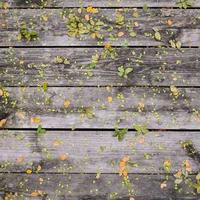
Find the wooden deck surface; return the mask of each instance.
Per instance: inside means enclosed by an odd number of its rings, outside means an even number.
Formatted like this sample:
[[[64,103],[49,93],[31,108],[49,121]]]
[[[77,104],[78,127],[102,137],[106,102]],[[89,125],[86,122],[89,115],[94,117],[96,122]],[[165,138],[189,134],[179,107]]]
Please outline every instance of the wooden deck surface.
[[[191,5],[189,0],[183,0],[181,5],[178,0],[67,0],[3,0],[0,4],[0,200],[159,200],[200,200],[200,37],[200,0],[193,0]],[[184,2],[188,4],[184,10]],[[125,74],[128,69],[129,73]]]

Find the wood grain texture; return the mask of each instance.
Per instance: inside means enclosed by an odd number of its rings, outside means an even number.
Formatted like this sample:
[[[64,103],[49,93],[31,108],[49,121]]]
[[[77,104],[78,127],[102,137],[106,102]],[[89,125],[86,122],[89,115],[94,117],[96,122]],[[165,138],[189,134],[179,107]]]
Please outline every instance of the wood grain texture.
[[[181,86],[200,86],[200,49],[182,49],[181,52],[175,49],[171,49],[165,48],[161,49],[157,48],[117,48],[116,51],[117,55],[115,59],[107,58],[108,59],[103,58],[104,49],[76,48],[21,48],[19,49],[0,49],[0,79],[1,85],[8,86],[36,86],[42,82],[46,81],[51,86],[107,86],[105,85],[122,86],[151,85],[158,86],[174,85]],[[119,77],[117,68],[121,66],[130,66],[134,69],[132,73],[130,73],[127,79]],[[55,61],[57,56],[61,56],[69,60],[70,64],[59,64]],[[92,64],[92,56],[97,54],[100,57],[94,69],[89,66]]]
[[[199,100],[200,88],[187,88],[183,89],[179,88],[177,90],[178,97],[174,97],[169,88],[150,88],[118,87],[110,88],[112,87],[69,87],[57,88],[53,87],[49,88],[47,92],[44,92],[42,88],[34,88],[6,88],[10,94],[10,99],[17,103],[17,107],[10,110],[10,112],[5,114],[8,120],[6,127],[9,128],[35,128],[38,126],[38,122],[34,122],[34,118],[40,117],[39,123],[40,123],[47,128],[113,128],[117,126],[131,128],[136,124],[145,124],[151,129],[200,129],[199,116]],[[68,108],[63,107],[66,99],[71,103]],[[112,97],[112,102],[108,102],[108,97]]]
[[[128,0],[70,0],[72,1],[66,0],[52,0],[54,1],[47,0],[45,5],[43,6],[46,7],[74,7],[87,6],[92,5],[96,7],[143,7],[146,3],[148,7],[178,7],[177,2],[176,0]],[[40,2],[42,1],[38,0],[31,0],[32,3],[27,3],[27,1],[23,0],[10,0],[9,3],[10,7],[29,7],[41,5]],[[193,2],[192,6],[195,7],[200,7],[200,1],[198,0],[193,0]]]
[[[181,142],[191,140],[197,152],[200,152],[200,132],[150,132],[144,136],[137,136],[135,132],[130,131],[122,142],[118,142],[117,138],[113,137],[114,131],[49,131],[40,137],[37,136],[36,131],[10,131],[2,130],[0,133],[1,138],[0,143],[0,147],[1,159],[0,157],[1,172],[24,172],[29,168],[33,169],[34,173],[39,165],[41,168],[40,172],[62,173],[66,172],[71,173],[95,173],[99,172],[104,173],[119,173],[119,162],[125,155],[129,155],[131,162],[136,164],[137,166],[133,167],[129,166],[128,173],[166,173],[163,166],[164,160],[170,160],[172,164],[170,173],[174,173],[181,168],[184,161],[189,160],[193,173],[200,171],[200,157],[192,159],[182,147]],[[67,159],[63,161],[59,158],[64,155],[67,155]],[[150,158],[145,158],[146,154]],[[143,145],[140,141],[144,141]]]
[[[122,200],[128,200],[131,198],[128,194],[127,188],[122,186],[122,179],[119,175],[115,174],[101,174],[99,179],[96,179],[96,174],[50,174],[25,175],[21,174],[0,174],[1,200],[2,200],[5,195],[5,190],[7,193],[11,192],[19,194],[17,200],[25,200],[34,199],[40,200],[44,199],[57,200],[101,200],[103,199],[108,200],[113,199]],[[165,180],[166,177],[162,175],[136,175],[130,174],[129,178],[133,186],[132,186],[135,192],[134,196],[136,200],[166,200],[170,199],[183,200],[198,200],[198,196],[193,194],[193,188],[183,184],[181,192],[176,191],[174,188],[174,180],[173,176],[169,176],[169,180],[167,182],[167,187],[163,189],[160,188],[161,183]],[[31,193],[35,191],[39,190],[44,193],[43,197],[31,197]]]
[[[114,9],[100,9],[98,13],[94,15],[94,19],[101,19],[105,25],[101,27],[99,32],[106,38],[101,41],[97,41],[97,39],[92,39],[89,33],[77,38],[68,36],[66,24],[67,19],[63,19],[61,16],[62,9],[46,9],[42,10],[32,9],[13,9],[9,10],[0,10],[1,19],[0,36],[0,45],[3,46],[78,46],[76,45],[85,46],[103,45],[108,42],[113,45],[124,46],[130,45],[131,46],[152,46],[165,45],[169,46],[169,41],[174,39],[181,42],[183,46],[200,46],[200,21],[198,18],[200,14],[200,10],[196,9],[195,10],[165,9],[151,9],[146,12],[140,9],[138,11],[140,16],[136,18],[133,17],[133,9],[126,10],[125,13],[122,12],[125,17],[125,22],[123,28],[116,28],[116,12],[121,12]],[[29,42],[17,40],[20,32],[21,26],[25,22],[30,29],[30,27],[39,33],[39,40]],[[161,41],[156,41],[154,37],[155,31],[154,33],[153,28],[158,29],[162,37]],[[128,25],[132,27],[135,26],[133,29],[137,35],[136,37],[130,37]],[[169,27],[166,22],[169,18],[173,20],[173,24]],[[119,31],[124,33],[123,37],[118,37]],[[114,29],[110,32],[108,30],[111,25]],[[81,18],[85,18],[83,13]],[[134,25],[136,21],[136,26]]]

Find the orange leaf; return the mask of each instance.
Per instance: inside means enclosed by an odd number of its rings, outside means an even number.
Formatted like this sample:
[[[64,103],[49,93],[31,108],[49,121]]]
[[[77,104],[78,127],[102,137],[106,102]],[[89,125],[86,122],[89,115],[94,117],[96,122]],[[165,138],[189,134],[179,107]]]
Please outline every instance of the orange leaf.
[[[37,191],[33,191],[31,194],[32,197],[35,197],[42,196],[43,192],[40,190],[35,190]]]
[[[7,119],[4,119],[0,120],[0,128],[4,127],[7,121]]]
[[[4,95],[2,94],[4,94],[2,89],[0,89],[0,97]]]
[[[17,158],[16,161],[18,164],[23,163],[25,159],[23,156],[21,156]]]
[[[68,155],[64,154],[62,154],[59,156],[59,160],[64,161],[68,159]]]

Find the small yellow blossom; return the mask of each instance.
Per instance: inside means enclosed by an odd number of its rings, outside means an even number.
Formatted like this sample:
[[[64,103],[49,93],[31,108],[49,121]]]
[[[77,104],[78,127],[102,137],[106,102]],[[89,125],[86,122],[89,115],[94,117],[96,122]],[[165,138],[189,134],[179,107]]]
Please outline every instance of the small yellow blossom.
[[[28,174],[32,174],[32,170],[31,169],[27,169],[26,172]]]
[[[91,7],[93,6],[88,6],[86,10],[87,12],[93,14],[98,13],[98,9]]]

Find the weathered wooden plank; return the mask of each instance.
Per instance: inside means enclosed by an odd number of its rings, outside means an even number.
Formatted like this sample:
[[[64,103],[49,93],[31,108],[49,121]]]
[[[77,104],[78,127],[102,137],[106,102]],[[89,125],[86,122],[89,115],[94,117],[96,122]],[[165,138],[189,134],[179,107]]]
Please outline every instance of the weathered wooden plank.
[[[74,7],[87,6],[92,5],[96,7],[142,7],[146,4],[149,7],[178,7],[177,2],[179,1],[175,0],[126,0],[70,0],[72,1],[64,0],[57,0],[49,1],[51,0],[43,1],[44,3],[40,3],[43,2],[40,0],[33,0],[29,1],[21,0],[9,0],[9,3],[8,1],[10,7],[30,7],[34,6],[53,7]],[[193,0],[192,3],[192,7],[200,7],[200,1],[198,0]]]
[[[7,88],[10,94],[10,98],[13,100],[12,105],[17,105],[16,108],[10,109],[8,105],[4,103],[8,111],[1,115],[8,118],[6,128],[36,128],[40,122],[45,128],[112,128],[117,126],[131,128],[136,124],[146,124],[151,129],[200,129],[199,116],[199,102],[200,88],[183,88],[185,89],[171,87],[171,89],[167,88],[155,88],[113,87],[115,88],[107,87],[69,87],[57,88],[53,87],[49,88],[45,88],[46,92],[44,92],[43,88]]]
[[[143,48],[119,48],[115,49],[117,54],[116,58],[104,58],[105,49],[77,48],[21,48],[19,49],[0,49],[0,81],[2,85],[7,86],[36,86],[46,81],[51,86],[104,86],[108,85],[119,86],[154,85],[161,86],[166,85],[189,86],[200,86],[200,49],[182,49],[181,52],[175,49]],[[133,72],[129,74],[128,78],[121,78],[118,74],[118,66],[133,67]],[[57,63],[57,56],[62,57],[68,60],[69,64]],[[93,56],[98,55],[98,61],[93,66]]]
[[[181,168],[185,160],[189,160],[193,173],[200,171],[200,158],[191,158],[181,146],[181,142],[189,141],[193,141],[193,145],[197,152],[200,152],[200,132],[150,132],[144,136],[139,136],[133,131],[128,132],[124,140],[120,143],[114,136],[113,138],[114,131],[47,131],[42,137],[38,137],[35,131],[10,131],[2,130],[0,133],[0,150],[1,156],[0,158],[1,172],[24,172],[28,169],[33,169],[34,173],[40,165],[40,172],[46,172],[57,173],[61,172],[80,173],[95,173],[99,172],[104,173],[118,173],[120,160],[126,155],[130,156],[130,162],[135,163],[135,167],[129,166],[128,173],[162,173],[166,172],[164,168],[164,160],[170,160],[172,166],[170,172],[174,173]],[[67,160],[61,160],[62,157]]]
[[[138,200],[156,200],[154,199],[165,200],[171,199],[182,200],[186,199],[193,200],[197,200],[199,197],[193,193],[193,188],[187,185],[183,184],[181,186],[181,191],[174,190],[174,182],[175,178],[173,176],[169,176],[169,180],[166,182],[167,186],[162,189],[160,187],[161,183],[167,178],[162,175],[136,175],[130,174],[129,177],[131,184],[130,189],[134,188],[133,189],[135,194],[128,194],[128,188],[122,184],[122,179],[119,175],[115,174],[101,174],[99,179],[96,178],[97,174],[70,174],[66,175],[62,174],[34,174],[30,175],[16,174],[1,174],[0,176],[1,200],[5,195],[4,191],[9,192],[17,193],[19,195],[15,199],[25,200],[34,199],[42,199],[61,200],[65,199],[72,200],[87,200],[91,199],[96,200],[103,200],[116,199],[129,200],[131,196]],[[34,192],[39,190],[44,196],[33,197],[30,195]]]
[[[165,45],[169,46],[169,40],[175,40],[181,42],[182,46],[200,46],[200,19],[199,21],[200,10],[196,9],[195,10],[163,9],[151,9],[146,12],[141,9],[134,11],[134,9],[127,9],[123,11],[120,11],[116,9],[99,9],[99,12],[92,17],[93,21],[101,20],[105,24],[101,25],[91,25],[85,16],[89,14],[83,10],[81,14],[75,9],[71,12],[80,18],[76,19],[70,26],[68,14],[70,9],[65,10],[65,17],[61,16],[62,9],[47,9],[43,10],[31,9],[12,9],[10,10],[0,10],[1,19],[0,36],[0,45],[3,46],[70,46],[86,46],[103,45],[106,43],[111,43],[112,45],[125,46],[129,45],[134,46],[152,46]],[[77,33],[72,24],[81,22],[85,26],[87,26],[88,33],[79,35],[76,37],[69,36],[69,27],[71,27],[71,33]],[[28,42],[23,39],[20,42],[19,37],[20,32],[26,35],[30,39],[29,33],[38,33],[39,39],[35,41]],[[154,39],[155,29],[159,30],[161,37],[161,41]],[[104,39],[93,39],[96,35]],[[28,29],[22,29],[24,22]],[[84,30],[80,29],[78,30],[81,32]],[[166,23],[168,19],[170,22]]]

